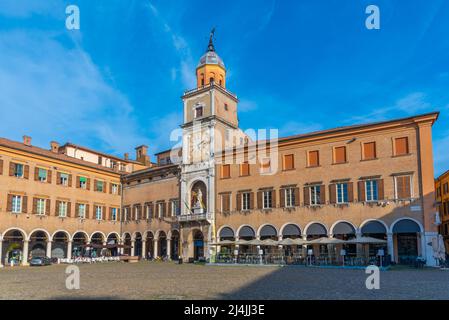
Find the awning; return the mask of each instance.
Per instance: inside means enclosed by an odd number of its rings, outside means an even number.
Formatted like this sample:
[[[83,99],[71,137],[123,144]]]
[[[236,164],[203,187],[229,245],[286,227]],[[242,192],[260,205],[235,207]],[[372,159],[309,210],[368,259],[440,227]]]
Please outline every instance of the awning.
[[[370,221],[364,225],[361,229],[362,234],[375,234],[377,233],[382,234],[387,233],[387,231],[384,225],[378,221]]]
[[[234,232],[231,228],[227,227],[224,227],[220,232],[219,237],[222,238],[233,238],[234,236]]]
[[[282,231],[282,235],[283,237],[290,236],[294,236],[298,237],[301,235],[301,231],[300,231],[299,227],[293,224],[289,224],[284,227]]]
[[[413,221],[408,219],[404,219],[396,223],[393,228],[393,233],[415,233],[420,232],[420,228],[418,224],[417,223]]]
[[[255,233],[253,229],[252,228],[248,226],[243,226],[239,232],[239,237],[255,237]]]
[[[338,222],[333,229],[332,233],[335,235],[340,235],[355,234],[355,230],[353,226],[348,223],[344,222]]]
[[[307,231],[307,235],[325,235],[328,233],[323,225],[316,223],[314,223],[308,227]]]
[[[346,241],[335,238],[329,238],[323,237],[311,241],[307,241],[307,244],[343,244],[348,242]]]
[[[380,244],[387,243],[387,241],[386,240],[378,239],[371,237],[359,237],[361,238],[356,238],[346,241],[347,244],[351,243],[368,244]]]

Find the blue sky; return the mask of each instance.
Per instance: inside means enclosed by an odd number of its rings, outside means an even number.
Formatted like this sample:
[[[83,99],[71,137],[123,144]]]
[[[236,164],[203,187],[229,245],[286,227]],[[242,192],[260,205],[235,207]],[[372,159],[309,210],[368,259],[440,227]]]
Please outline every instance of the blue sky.
[[[0,110],[3,118],[0,136],[20,141],[23,134],[32,135],[34,144],[47,148],[51,140],[72,142],[120,155],[141,144],[148,144],[151,154],[170,146],[169,133],[182,122],[181,92],[195,86],[195,66],[206,48],[209,30],[216,25],[216,48],[228,68],[228,88],[240,97],[239,117],[242,128],[279,128],[281,136],[352,124],[402,117],[438,110],[442,113],[434,128],[436,175],[449,168],[449,1],[442,0],[409,2],[401,0],[341,1],[310,0],[306,1],[268,0],[227,1],[71,0],[0,0]],[[65,9],[70,3],[80,7],[81,27],[78,32],[65,29]],[[370,3],[380,7],[381,30],[365,29],[366,8]]]

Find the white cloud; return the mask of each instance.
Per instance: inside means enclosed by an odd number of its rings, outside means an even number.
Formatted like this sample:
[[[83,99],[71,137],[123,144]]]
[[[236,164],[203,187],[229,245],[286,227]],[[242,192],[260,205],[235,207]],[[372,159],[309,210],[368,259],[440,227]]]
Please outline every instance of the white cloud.
[[[283,126],[279,128],[280,136],[296,135],[297,134],[310,133],[316,131],[322,130],[322,125],[317,123],[310,122],[306,122],[288,121]]]
[[[427,100],[427,95],[422,92],[413,92],[404,97],[397,100],[394,105],[381,108],[377,108],[373,110],[373,111],[363,115],[351,117],[347,122],[354,123],[381,121],[386,119],[391,118],[391,113],[399,111],[406,115],[413,115],[417,113],[431,111],[432,105]]]
[[[132,115],[133,109],[126,96],[106,83],[102,75],[87,53],[78,47],[68,49],[55,39],[61,35],[48,32],[24,31],[0,32],[0,106],[3,120],[0,129],[0,135],[16,139],[25,133],[33,136],[33,144],[47,146],[49,141],[54,139],[63,142],[67,140],[81,144],[94,144],[108,152],[121,153],[127,151],[137,145],[145,142],[138,133],[136,122]]]

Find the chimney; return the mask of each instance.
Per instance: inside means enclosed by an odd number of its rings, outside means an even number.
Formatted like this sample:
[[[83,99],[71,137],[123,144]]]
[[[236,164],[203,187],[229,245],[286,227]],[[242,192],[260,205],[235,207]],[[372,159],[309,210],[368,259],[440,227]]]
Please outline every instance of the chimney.
[[[24,135],[23,138],[23,144],[27,146],[31,146],[31,142],[32,138],[30,136]]]
[[[129,160],[129,153],[125,153],[124,156],[124,160]]]
[[[146,166],[148,166],[151,164],[150,159],[151,158],[147,155],[148,147],[149,146],[144,145],[142,145],[135,148],[136,152],[136,160]]]
[[[50,143],[51,147],[51,151],[55,153],[58,153],[59,151],[59,143],[55,141],[51,141]]]

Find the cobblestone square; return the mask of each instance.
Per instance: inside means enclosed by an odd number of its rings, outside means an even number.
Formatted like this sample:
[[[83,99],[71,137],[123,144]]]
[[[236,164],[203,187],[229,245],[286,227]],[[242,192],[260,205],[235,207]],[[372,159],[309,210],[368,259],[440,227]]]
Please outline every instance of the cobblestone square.
[[[271,299],[449,299],[449,271],[434,269],[415,270],[411,269],[397,269],[381,272],[380,279],[380,290],[368,290],[365,286],[366,275],[364,270],[306,268],[302,267],[210,266],[188,264],[178,265],[174,263],[152,262],[140,262],[135,264],[115,263],[80,265],[80,290],[68,290],[65,286],[66,277],[65,270],[67,265],[54,265],[46,267],[21,267],[0,269],[0,299],[7,299]]]

